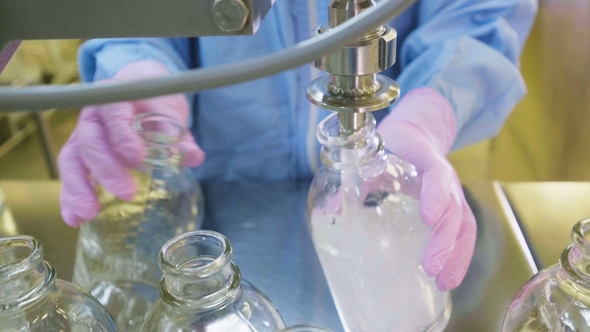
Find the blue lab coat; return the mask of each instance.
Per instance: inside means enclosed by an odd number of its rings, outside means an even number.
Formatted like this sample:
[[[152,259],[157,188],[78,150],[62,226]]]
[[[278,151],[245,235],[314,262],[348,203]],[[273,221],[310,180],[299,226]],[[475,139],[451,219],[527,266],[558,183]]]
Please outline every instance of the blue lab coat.
[[[494,136],[498,132],[512,110],[525,94],[526,90],[519,68],[519,58],[536,14],[536,0],[420,0],[389,24],[398,31],[398,57],[396,65],[387,73],[400,84],[403,93],[419,87],[430,86],[442,94],[454,109],[458,128],[454,149]],[[195,171],[201,180],[290,180],[311,178],[318,165],[319,148],[315,135],[317,124],[329,112],[313,107],[306,98],[306,89],[312,74],[312,67],[308,65],[266,78],[191,95],[193,111],[191,120],[194,136],[207,155],[207,161]],[[162,62],[173,72],[234,62],[274,52],[309,38],[310,31],[319,23],[327,21],[327,6],[330,0],[278,0],[255,36],[185,38],[105,39],[87,41],[79,51],[80,72],[84,81],[94,81],[112,77],[123,66],[136,60],[156,60]]]

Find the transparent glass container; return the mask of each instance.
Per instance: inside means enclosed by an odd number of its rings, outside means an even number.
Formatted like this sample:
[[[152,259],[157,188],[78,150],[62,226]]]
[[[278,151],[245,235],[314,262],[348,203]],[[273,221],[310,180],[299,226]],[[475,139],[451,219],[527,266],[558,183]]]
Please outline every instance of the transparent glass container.
[[[97,193],[102,209],[94,220],[83,223],[80,228],[74,270],[73,281],[87,289],[105,306],[113,316],[120,332],[139,331],[147,312],[159,298],[158,289],[162,274],[157,265],[157,259],[160,248],[171,238],[180,234],[200,228],[203,218],[204,201],[200,187],[191,170],[179,167],[182,158],[177,146],[184,133],[184,125],[167,116],[155,113],[147,113],[137,116],[133,121],[133,126],[146,143],[146,157],[142,168],[138,171],[131,171],[139,189],[132,201],[123,201],[101,187],[97,186]]]
[[[117,332],[113,319],[102,305],[85,290],[73,284],[56,278],[56,273],[52,266],[43,260],[43,248],[40,242],[30,236],[0,237],[0,330],[4,332],[45,332],[49,331],[88,332]]]
[[[318,138],[322,145],[321,160],[325,166],[315,176],[309,192],[307,213],[311,236],[345,330],[350,332],[369,331],[373,332],[390,331],[443,331],[447,324],[451,313],[451,298],[449,292],[439,292],[434,280],[424,273],[421,260],[432,231],[421,219],[419,209],[421,182],[416,170],[412,165],[398,157],[385,151],[381,138],[375,131],[376,124],[373,116],[368,114],[361,128],[352,133],[342,133],[336,113],[321,121],[318,130]]]
[[[142,328],[141,332],[188,331],[227,332],[275,332],[285,327],[284,323],[278,311],[266,296],[241,277],[239,268],[232,262],[232,248],[228,239],[221,234],[211,231],[196,231],[179,236],[171,240],[162,247],[158,260],[160,267],[164,274],[160,286],[160,299],[150,311]]]
[[[522,287],[511,303],[504,318],[502,332],[517,331],[529,332],[544,331],[561,332],[590,331],[590,219],[586,219],[579,222],[573,227],[571,235],[572,243],[562,253],[559,263],[539,272]]]

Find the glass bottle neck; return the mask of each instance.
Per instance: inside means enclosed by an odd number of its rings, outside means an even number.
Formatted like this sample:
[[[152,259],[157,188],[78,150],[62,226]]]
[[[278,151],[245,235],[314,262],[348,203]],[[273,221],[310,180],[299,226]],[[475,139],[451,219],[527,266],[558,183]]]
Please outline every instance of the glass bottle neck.
[[[148,142],[146,148],[146,155],[144,161],[143,170],[148,171],[155,168],[170,168],[177,169],[180,165],[182,157],[178,150],[175,146],[171,145],[167,146],[152,144]]]
[[[233,302],[239,293],[241,278],[239,269],[232,261],[232,249],[228,239],[218,233],[210,231],[198,231],[184,234],[173,239],[163,246],[159,256],[158,262],[164,275],[160,287],[160,292],[162,300],[169,305],[197,311],[205,311],[222,308]]]
[[[185,125],[181,123],[176,119],[170,116],[159,113],[144,113],[136,116],[133,120],[133,127],[137,133],[141,136],[146,145],[146,154],[144,160],[144,170],[147,171],[153,168],[170,167],[175,168],[179,166],[182,158],[178,145],[185,132]]]
[[[43,261],[43,249],[41,243],[32,237],[26,236],[19,236],[0,239],[0,314],[9,313],[32,304],[45,296],[55,283],[56,277],[55,271],[50,265]]]
[[[376,131],[376,121],[371,113],[365,115],[363,125],[353,132],[349,132],[341,128],[337,113],[330,115],[319,124],[317,135],[318,139],[322,145],[321,158],[322,162],[328,169],[335,170],[345,170],[359,167],[374,161],[382,159],[384,152],[383,141]]]
[[[560,264],[561,268],[558,274],[563,289],[568,293],[590,307],[590,243],[588,239],[590,236],[590,219],[586,219],[579,222],[573,227],[571,236],[572,240],[572,244],[565,249],[562,254],[560,260]]]

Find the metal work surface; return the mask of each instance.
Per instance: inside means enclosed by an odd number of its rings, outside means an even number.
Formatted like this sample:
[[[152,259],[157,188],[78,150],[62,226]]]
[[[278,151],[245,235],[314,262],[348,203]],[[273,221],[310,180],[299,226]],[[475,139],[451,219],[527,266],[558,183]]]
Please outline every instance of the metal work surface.
[[[558,182],[532,183],[509,183],[504,185],[507,196],[526,237],[539,268],[544,268],[557,263],[562,251],[571,243],[570,232],[575,223],[582,219],[590,217],[590,183],[570,182]]]
[[[203,185],[206,201],[206,216],[205,227],[219,231],[229,238],[234,248],[234,261],[239,265],[244,277],[266,293],[280,310],[287,324],[308,323],[330,328],[337,332],[343,330],[308,233],[305,212],[308,183],[258,183],[238,184],[217,183]],[[505,211],[506,206],[498,186],[488,182],[467,185],[466,194],[478,221],[479,231],[475,256],[464,283],[453,294],[453,314],[447,331],[499,331],[505,309],[516,292],[533,274],[533,268],[528,264],[524,250],[520,246],[518,237],[510,221],[511,211]],[[48,181],[44,182],[4,182],[0,185],[7,198],[7,205],[11,208],[15,223],[3,221],[0,227],[0,235],[27,234],[37,237],[45,244],[45,258],[57,268],[59,277],[69,280],[73,266],[76,237],[76,231],[65,226],[59,216],[59,183]]]
[[[0,41],[6,42],[13,40],[40,39],[106,38],[119,37],[187,37],[244,34],[248,35],[254,33],[274,2],[273,0],[178,0],[167,1],[155,0],[103,0],[99,1],[79,0],[57,0],[45,1],[23,0],[3,0],[0,5]],[[244,26],[236,30],[228,21],[241,21],[244,14]]]
[[[6,198],[6,205],[9,209],[12,216],[3,216],[0,222],[0,236],[29,235],[36,237],[41,241],[44,247],[44,258],[56,268],[59,279],[71,280],[73,268],[77,238],[77,230],[67,227],[60,217],[59,202],[60,183],[56,181],[32,181],[28,182],[14,181],[2,181],[0,187]]]

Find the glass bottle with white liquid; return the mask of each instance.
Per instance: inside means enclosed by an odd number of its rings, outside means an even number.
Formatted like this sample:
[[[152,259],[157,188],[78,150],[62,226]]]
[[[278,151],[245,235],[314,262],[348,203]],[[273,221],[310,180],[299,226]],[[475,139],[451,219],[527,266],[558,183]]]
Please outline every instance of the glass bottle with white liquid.
[[[313,242],[345,330],[350,332],[423,331],[442,331],[447,326],[451,311],[451,293],[439,291],[433,278],[427,276],[421,265],[421,259],[433,230],[421,220],[419,212],[421,182],[416,170],[412,165],[398,157],[385,151],[381,138],[376,132],[376,124],[373,116],[367,113],[364,125],[352,133],[343,134],[338,121],[338,115],[334,114],[321,122],[318,131],[318,138],[323,146],[321,156],[324,166],[314,178],[308,198],[308,221]]]

